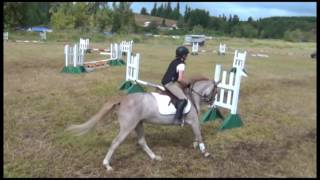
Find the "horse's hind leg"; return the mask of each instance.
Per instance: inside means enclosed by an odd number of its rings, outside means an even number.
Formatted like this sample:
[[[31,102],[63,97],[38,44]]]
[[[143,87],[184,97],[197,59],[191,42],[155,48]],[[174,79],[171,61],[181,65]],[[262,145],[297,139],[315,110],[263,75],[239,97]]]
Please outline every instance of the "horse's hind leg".
[[[130,125],[125,123],[121,123],[121,120],[120,122],[120,130],[117,136],[112,142],[111,147],[110,147],[108,152],[104,160],[103,159],[103,164],[107,169],[108,171],[112,170],[112,167],[110,165],[110,160],[112,156],[112,155],[116,149],[125,139],[130,132],[134,129],[135,125],[133,124]]]
[[[138,140],[138,142],[139,144],[152,160],[161,160],[163,159],[159,156],[155,155],[153,151],[149,148],[146,142],[144,135],[143,123],[141,122],[136,126],[135,130],[137,134]]]

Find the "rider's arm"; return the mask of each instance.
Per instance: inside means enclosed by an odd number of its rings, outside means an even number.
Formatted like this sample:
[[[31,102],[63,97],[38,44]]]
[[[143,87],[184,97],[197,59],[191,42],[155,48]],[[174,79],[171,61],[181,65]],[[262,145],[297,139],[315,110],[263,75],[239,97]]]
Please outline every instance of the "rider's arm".
[[[184,80],[184,71],[183,70],[179,70],[181,71],[177,71],[179,72],[178,81],[180,82]]]
[[[177,81],[185,87],[186,86],[188,86],[188,82],[185,80],[184,75],[184,70],[185,66],[184,64],[180,64],[177,68],[178,72],[179,76],[178,74],[178,79]]]

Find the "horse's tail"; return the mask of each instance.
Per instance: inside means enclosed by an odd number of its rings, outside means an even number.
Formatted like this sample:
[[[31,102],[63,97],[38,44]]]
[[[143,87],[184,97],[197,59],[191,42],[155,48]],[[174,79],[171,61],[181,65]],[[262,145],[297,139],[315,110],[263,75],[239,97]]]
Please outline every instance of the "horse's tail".
[[[96,125],[96,123],[100,120],[110,112],[116,107],[119,105],[120,105],[121,99],[122,98],[118,98],[114,100],[113,100],[110,102],[105,103],[101,109],[93,116],[86,122],[82,124],[78,125],[72,125],[67,128],[66,131],[70,131],[70,132],[75,134],[79,136],[82,135],[86,133],[92,128]]]

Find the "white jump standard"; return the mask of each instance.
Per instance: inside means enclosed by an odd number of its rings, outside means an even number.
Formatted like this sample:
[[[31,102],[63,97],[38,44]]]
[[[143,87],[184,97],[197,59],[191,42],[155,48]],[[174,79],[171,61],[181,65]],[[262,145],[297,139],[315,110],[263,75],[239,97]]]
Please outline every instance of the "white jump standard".
[[[3,40],[8,41],[9,33],[8,32],[4,32],[3,35]]]
[[[192,50],[191,55],[198,55],[199,49],[199,43],[197,42],[193,42],[192,46]]]
[[[140,80],[139,79],[139,67],[140,59],[140,55],[138,52],[135,56],[131,56],[131,52],[129,50],[127,56],[126,75],[126,80],[121,84],[120,89],[120,90],[124,90],[128,93],[143,92],[145,92],[144,88],[141,86],[139,85],[141,84],[147,86],[149,86],[163,90],[166,90],[162,86],[144,81]]]
[[[111,66],[120,66],[125,65],[125,63],[122,59],[122,53],[119,45],[115,43],[110,45],[110,52],[103,53],[99,53],[103,55],[110,56],[107,58],[102,60],[98,60],[94,61],[85,62],[84,65],[86,68],[99,68]]]
[[[65,45],[64,51],[65,57],[65,65],[62,71],[62,72],[67,73],[77,73],[75,74],[86,72],[86,71],[83,65],[84,63],[84,50],[80,49],[78,44],[76,44],[72,47],[68,46],[70,45]]]
[[[122,41],[120,44],[120,48],[122,53],[125,53],[126,56],[128,53],[128,52],[132,52],[133,40],[127,42],[126,41]]]
[[[244,66],[245,62],[246,52],[242,53],[238,53],[236,50],[235,53],[232,71],[231,72],[225,71],[221,72],[221,65],[217,64],[215,68],[215,74],[214,78],[215,82],[222,81],[218,85],[219,89],[214,102],[211,106],[210,110],[206,112],[202,119],[203,122],[214,120],[218,117],[223,119],[223,117],[217,107],[225,108],[230,110],[230,113],[227,118],[225,118],[222,125],[220,126],[220,130],[228,129],[230,128],[241,127],[243,123],[242,122],[240,117],[237,113],[237,107],[239,98],[241,78],[243,76],[247,77],[247,75],[244,71]],[[226,82],[227,74],[229,74],[228,82]],[[220,77],[222,73],[222,78]]]
[[[218,55],[222,54],[225,55],[226,51],[226,44],[221,44],[220,42],[218,53]]]

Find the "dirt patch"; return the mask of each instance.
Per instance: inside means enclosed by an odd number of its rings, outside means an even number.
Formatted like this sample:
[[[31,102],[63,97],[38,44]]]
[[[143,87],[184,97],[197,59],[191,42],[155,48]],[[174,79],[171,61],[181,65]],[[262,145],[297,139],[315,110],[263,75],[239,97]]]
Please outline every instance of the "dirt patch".
[[[257,162],[265,164],[274,162],[275,159],[280,159],[284,157],[287,153],[287,148],[285,148],[282,144],[281,146],[269,143],[263,143],[259,144],[243,142],[239,142],[231,146],[230,149],[229,154],[232,159],[233,160],[238,162],[257,161]]]
[[[301,87],[307,85],[309,82],[305,80],[299,79],[279,79],[277,83],[278,83],[284,86],[293,87],[291,86],[297,87],[297,86]]]
[[[312,129],[314,130],[310,130],[307,134],[305,134],[304,138],[307,140],[309,140],[313,142],[316,142],[317,136],[317,134],[316,129]]]

